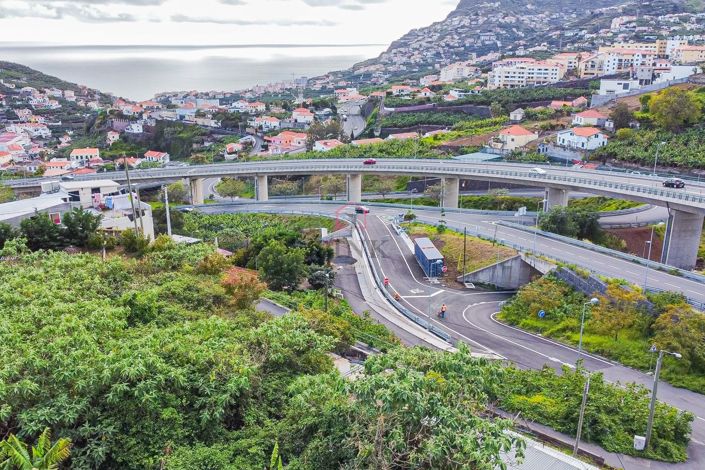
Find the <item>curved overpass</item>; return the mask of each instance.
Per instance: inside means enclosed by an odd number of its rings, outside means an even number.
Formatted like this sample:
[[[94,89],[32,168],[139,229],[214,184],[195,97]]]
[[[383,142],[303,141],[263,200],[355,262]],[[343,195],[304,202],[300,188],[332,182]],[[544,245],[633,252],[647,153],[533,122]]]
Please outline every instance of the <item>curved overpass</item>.
[[[472,163],[444,160],[398,159],[381,159],[374,165],[364,165],[360,159],[315,159],[311,160],[280,160],[206,165],[193,167],[136,170],[129,172],[132,182],[162,182],[180,179],[190,180],[193,203],[203,202],[203,179],[215,177],[256,177],[258,199],[265,202],[268,198],[268,176],[281,176],[325,174],[342,174],[348,176],[348,200],[354,202],[361,201],[362,174],[440,177],[442,181],[442,205],[447,208],[458,208],[459,179],[469,179],[534,186],[546,189],[545,209],[560,205],[566,205],[570,191],[579,191],[615,198],[627,199],[668,208],[670,213],[665,245],[669,247],[663,259],[674,266],[690,269],[695,265],[705,213],[705,184],[690,183],[686,189],[671,189],[662,187],[661,180],[636,175],[546,167],[540,172],[533,171],[532,165],[501,163]],[[77,181],[101,179],[125,181],[125,172],[107,172],[76,177]],[[18,190],[36,188],[47,179],[33,179],[10,181],[5,183]]]

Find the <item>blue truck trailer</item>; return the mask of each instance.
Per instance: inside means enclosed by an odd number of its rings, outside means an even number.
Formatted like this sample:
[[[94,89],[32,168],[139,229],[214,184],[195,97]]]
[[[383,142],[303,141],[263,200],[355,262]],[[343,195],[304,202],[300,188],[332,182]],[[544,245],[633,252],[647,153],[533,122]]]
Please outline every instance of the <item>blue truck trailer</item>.
[[[427,277],[432,278],[441,276],[443,272],[444,261],[444,257],[429,238],[418,238],[414,240],[415,256],[417,260]]]

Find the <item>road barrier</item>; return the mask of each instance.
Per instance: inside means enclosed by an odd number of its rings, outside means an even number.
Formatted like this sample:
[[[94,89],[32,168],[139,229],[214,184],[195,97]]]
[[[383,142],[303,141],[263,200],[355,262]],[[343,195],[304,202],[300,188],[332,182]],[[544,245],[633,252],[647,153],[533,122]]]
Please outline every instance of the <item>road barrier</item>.
[[[503,221],[496,221],[498,225],[504,226],[531,233],[536,233],[542,236],[596,252],[617,258],[664,272],[674,273],[679,276],[705,285],[705,276],[658,262],[646,259],[633,255],[601,246],[564,236],[511,222]]]

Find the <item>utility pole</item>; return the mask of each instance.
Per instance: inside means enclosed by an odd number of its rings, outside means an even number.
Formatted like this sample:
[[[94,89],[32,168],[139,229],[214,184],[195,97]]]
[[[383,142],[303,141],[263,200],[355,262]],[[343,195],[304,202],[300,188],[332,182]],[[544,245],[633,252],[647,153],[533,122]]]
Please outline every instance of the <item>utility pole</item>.
[[[464,238],[463,243],[464,241],[463,250],[463,272],[462,274],[463,278],[463,282],[465,282],[466,267],[466,263],[467,243],[467,227],[464,227]]]
[[[165,207],[166,213],[167,233],[170,238],[172,235],[172,231],[170,215],[170,209],[168,195],[168,186],[165,185],[164,187]]]
[[[135,228],[135,233],[139,235],[139,230],[138,226],[137,217],[134,200],[132,193],[132,188],[129,173],[129,164],[126,157],[123,153],[123,163],[125,167],[126,177],[127,181],[129,198],[131,205],[133,216],[133,220]]]
[[[663,357],[664,351],[659,351],[654,376],[654,380],[652,390],[652,395],[650,405],[649,414],[645,439],[645,449],[648,449],[649,444],[650,444],[653,427],[653,420],[655,412],[656,399],[657,393],[658,383]]]
[[[141,232],[144,237],[144,228],[143,213],[141,205],[140,190],[139,186],[137,186],[136,189],[136,195],[137,201],[139,205],[138,217],[139,217]]]
[[[590,374],[588,373],[586,382],[584,387],[581,405],[580,409],[578,425],[577,430],[576,439],[573,450],[573,456],[576,457],[579,449],[579,444],[581,437],[582,428],[583,426],[584,416],[590,385]]]

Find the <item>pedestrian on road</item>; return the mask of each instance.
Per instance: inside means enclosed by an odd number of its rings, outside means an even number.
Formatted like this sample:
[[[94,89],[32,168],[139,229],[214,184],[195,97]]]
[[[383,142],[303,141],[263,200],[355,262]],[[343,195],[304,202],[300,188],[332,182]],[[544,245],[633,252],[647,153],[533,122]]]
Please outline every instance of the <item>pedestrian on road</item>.
[[[442,319],[444,319],[446,314],[447,308],[446,304],[442,304],[441,309],[439,313],[439,317]]]

